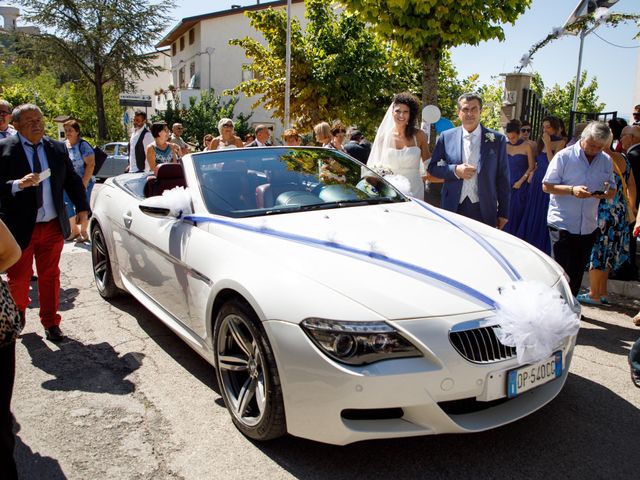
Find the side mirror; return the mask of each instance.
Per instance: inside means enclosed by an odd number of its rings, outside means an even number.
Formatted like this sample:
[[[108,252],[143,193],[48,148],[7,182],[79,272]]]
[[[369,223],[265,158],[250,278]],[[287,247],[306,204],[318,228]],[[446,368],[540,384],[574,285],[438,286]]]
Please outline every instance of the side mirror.
[[[177,218],[177,215],[173,214],[172,213],[171,209],[166,206],[166,200],[161,197],[163,196],[155,196],[147,198],[140,203],[139,208],[141,211],[147,215],[158,218]]]

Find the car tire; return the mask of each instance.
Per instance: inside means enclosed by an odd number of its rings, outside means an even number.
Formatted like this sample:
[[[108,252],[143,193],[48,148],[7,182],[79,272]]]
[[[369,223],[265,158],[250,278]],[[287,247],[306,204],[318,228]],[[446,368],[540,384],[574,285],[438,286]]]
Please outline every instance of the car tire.
[[[262,441],[271,440],[286,434],[286,424],[283,398],[279,376],[273,353],[264,329],[255,313],[246,303],[236,299],[232,299],[223,305],[216,318],[214,333],[214,360],[218,383],[222,397],[235,425],[243,434],[252,439]]]
[[[99,225],[96,223],[91,230],[91,252],[94,277],[97,289],[100,295],[106,299],[116,297],[121,291],[116,285],[113,278],[109,253],[104,235]]]

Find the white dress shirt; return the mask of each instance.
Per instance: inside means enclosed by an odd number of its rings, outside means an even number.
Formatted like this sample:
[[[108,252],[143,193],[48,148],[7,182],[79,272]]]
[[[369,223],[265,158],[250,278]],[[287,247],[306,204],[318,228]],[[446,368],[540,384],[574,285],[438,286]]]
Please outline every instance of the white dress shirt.
[[[134,173],[139,171],[137,165],[136,160],[135,147],[139,139],[139,137],[144,127],[135,130],[130,139],[129,146],[129,161],[130,167],[129,172]],[[145,171],[151,171],[148,163],[146,160],[146,150],[149,145],[153,143],[154,139],[152,135],[147,128],[145,136],[143,139],[143,143],[145,154]]]
[[[480,160],[481,138],[481,125],[479,124],[474,131],[468,132],[462,127],[463,138],[462,143],[463,163],[471,165],[477,168]],[[475,203],[479,202],[478,190],[477,185],[478,176],[477,172],[469,179],[464,179],[459,203],[461,203],[468,197],[471,202]]]
[[[37,223],[51,221],[58,216],[54,205],[51,186],[50,177],[42,181],[42,205],[38,210],[36,220]],[[37,152],[41,167],[42,173],[49,168],[48,159],[44,147],[44,136],[37,144]],[[18,136],[25,152],[32,173],[34,169],[33,154],[34,151],[32,147],[28,146],[31,142],[18,133]],[[20,179],[12,181],[12,194],[15,195],[20,190],[19,183]],[[27,187],[30,188],[38,188],[36,187]]]

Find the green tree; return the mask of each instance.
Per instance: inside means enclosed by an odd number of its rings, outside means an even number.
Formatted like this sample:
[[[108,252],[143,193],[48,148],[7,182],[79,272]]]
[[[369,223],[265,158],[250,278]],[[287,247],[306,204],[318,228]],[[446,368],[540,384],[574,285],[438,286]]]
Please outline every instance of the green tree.
[[[409,91],[420,96],[422,89],[421,64],[393,42],[381,39],[370,32],[368,26],[356,16],[348,13],[339,15],[332,8],[330,2],[319,0],[306,0],[307,27],[303,30],[296,18],[292,20],[291,112],[297,127],[304,132],[320,121],[338,118],[348,124],[357,125],[369,135],[373,135],[394,93]],[[286,12],[268,9],[249,13],[252,26],[265,37],[266,45],[254,39],[248,38],[232,40],[230,44],[241,46],[252,63],[246,67],[254,72],[255,78],[240,84],[233,92],[260,97],[256,103],[263,103],[265,108],[274,110],[276,117],[284,119],[284,111]],[[456,100],[461,93],[477,89],[477,74],[460,80],[447,50],[442,51],[440,85],[441,98],[438,104],[444,117],[456,119]]]
[[[146,0],[19,0],[25,7],[25,19],[41,27],[43,32],[33,36],[34,48],[42,56],[52,62],[76,72],[94,88],[97,134],[100,139],[105,139],[109,136],[105,100],[105,86],[112,83],[123,89],[128,86],[126,78],[134,80],[142,75],[154,74],[160,67],[153,66],[151,57],[147,53],[165,29],[170,19],[166,14],[167,10],[174,6],[173,0],[167,0],[160,4],[151,4]]]
[[[373,132],[388,105],[392,94],[404,90],[413,90],[417,80],[415,65],[405,54],[386,42],[379,41],[358,18],[350,14],[337,15],[329,2],[322,0],[306,0],[307,27],[303,29],[297,19],[292,19],[292,37],[291,108],[293,124],[303,131],[310,129],[317,122],[339,118],[345,123],[358,125],[367,132]],[[284,119],[286,11],[269,9],[247,13],[252,26],[264,36],[266,45],[252,38],[236,39],[229,42],[242,48],[253,63],[246,67],[254,71],[256,78],[241,83],[233,92],[260,96],[257,102],[274,111],[274,116]]]
[[[459,79],[457,70],[453,64],[449,51],[443,51],[440,66],[440,75],[438,84],[439,98],[437,105],[441,111],[442,117],[450,119],[457,123],[457,98],[465,92],[478,91],[479,74],[474,74],[464,79]],[[421,86],[421,78],[417,81],[416,92],[420,98]],[[420,71],[418,64],[416,71]]]
[[[57,128],[53,119],[58,116],[68,115],[78,120],[81,126],[83,136],[97,143],[97,121],[95,111],[95,93],[89,82],[81,81],[60,83],[56,73],[46,68],[38,68],[39,73],[33,76],[25,75],[16,65],[8,69],[0,68],[0,74],[3,80],[0,86],[0,97],[5,99],[15,106],[24,103],[34,103],[40,107],[46,120],[46,127],[47,133],[55,138],[57,134]],[[105,99],[105,112],[107,123],[114,139],[119,138],[124,138],[125,132],[121,121],[122,111],[118,104],[119,89],[114,85],[107,85],[104,91]]]
[[[451,47],[466,44],[476,45],[481,41],[495,39],[504,40],[504,32],[501,24],[514,22],[531,5],[531,0],[508,0],[496,1],[474,0],[342,0],[338,1],[361,19],[372,24],[378,33],[384,37],[397,43],[422,64],[422,104],[439,104],[438,88],[440,73],[440,64],[444,51]]]
[[[557,84],[553,85],[551,88],[545,89],[542,99],[543,106],[549,110],[553,115],[557,116],[563,120],[568,129],[575,88],[575,77],[563,87]],[[587,84],[587,72],[583,71],[581,75],[578,98],[577,111],[582,112],[600,112],[604,110],[605,104],[600,101],[597,93],[598,85],[596,76]]]
[[[481,123],[488,128],[499,129],[502,125],[501,121],[502,103],[504,92],[504,81],[498,77],[492,77],[492,83],[479,87],[478,92],[483,100],[483,106],[481,114]]]

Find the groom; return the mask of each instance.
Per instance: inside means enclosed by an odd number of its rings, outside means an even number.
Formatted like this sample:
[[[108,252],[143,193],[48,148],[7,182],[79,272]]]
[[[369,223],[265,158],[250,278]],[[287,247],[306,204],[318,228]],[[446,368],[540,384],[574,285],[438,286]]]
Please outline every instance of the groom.
[[[508,161],[506,153],[506,139],[502,134],[486,128],[480,124],[480,115],[482,107],[482,98],[475,94],[467,93],[460,96],[458,100],[458,114],[463,126],[443,132],[438,139],[428,167],[429,174],[445,180],[441,196],[441,207],[497,228],[502,229],[507,222],[510,196],[510,185]]]

